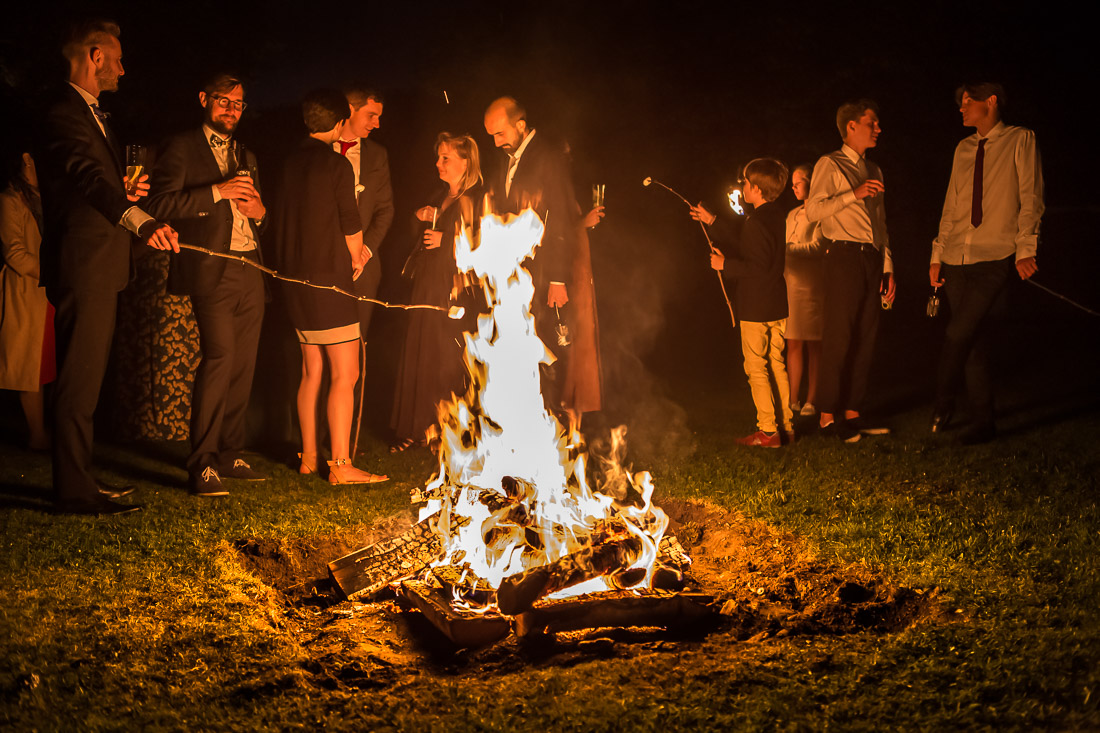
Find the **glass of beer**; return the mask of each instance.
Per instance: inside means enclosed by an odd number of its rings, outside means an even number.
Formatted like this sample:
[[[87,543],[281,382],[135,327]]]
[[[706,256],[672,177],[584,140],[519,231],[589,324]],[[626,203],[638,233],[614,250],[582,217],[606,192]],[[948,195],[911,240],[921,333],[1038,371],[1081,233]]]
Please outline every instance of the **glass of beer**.
[[[127,194],[132,195],[137,192],[138,185],[138,181],[145,171],[147,148],[141,145],[127,145],[125,149],[126,161],[126,175],[127,179],[126,190]]]
[[[592,192],[593,208],[604,206],[605,184],[592,184]]]

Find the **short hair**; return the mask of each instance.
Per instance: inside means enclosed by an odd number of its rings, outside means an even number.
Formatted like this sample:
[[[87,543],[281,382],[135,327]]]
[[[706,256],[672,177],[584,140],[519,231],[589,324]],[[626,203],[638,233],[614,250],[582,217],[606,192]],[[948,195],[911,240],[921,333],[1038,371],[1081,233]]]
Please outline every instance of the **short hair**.
[[[439,134],[436,140],[434,149],[438,153],[439,147],[444,144],[452,146],[460,158],[467,161],[467,170],[460,187],[462,194],[482,181],[482,177],[479,159],[479,150],[475,140],[469,135],[457,135],[444,131]]]
[[[797,165],[791,169],[791,175],[793,178],[793,173],[801,171],[806,175],[808,179],[812,178],[813,164],[803,163]]]
[[[491,103],[490,108],[499,106],[504,110],[509,124],[514,125],[521,120],[527,121],[527,112],[524,106],[514,98],[510,96],[504,96],[495,100]]]
[[[957,88],[955,94],[956,105],[961,105],[963,92],[967,94],[971,99],[978,101],[985,101],[992,96],[996,96],[996,107],[1002,115],[1006,106],[1005,90],[999,82],[981,82],[965,83]]]
[[[372,100],[379,104],[385,104],[382,94],[370,86],[359,85],[351,87],[345,88],[344,93],[347,100],[353,109],[356,110],[363,106],[368,102]]]
[[[758,158],[751,161],[745,166],[743,175],[745,179],[757,186],[761,191],[765,201],[770,202],[776,200],[782,193],[786,185],[788,177],[788,168],[781,162],[772,158]]]
[[[836,117],[836,122],[838,130],[842,139],[846,138],[847,134],[847,124],[854,121],[857,122],[867,110],[872,110],[876,115],[879,114],[879,107],[874,101],[866,98],[862,98],[855,101],[844,103],[838,109]]]
[[[339,123],[347,119],[350,115],[350,107],[347,99],[341,91],[329,88],[323,88],[314,90],[306,94],[302,102],[303,119],[310,134],[330,131]]]
[[[239,86],[243,88],[243,83],[237,75],[226,72],[220,72],[214,74],[207,79],[203,86],[204,93],[208,96],[227,93]]]
[[[120,28],[117,23],[109,20],[96,18],[78,21],[70,25],[66,30],[62,44],[62,55],[70,61],[74,61],[89,50],[102,44],[110,37],[117,40],[120,36]]]

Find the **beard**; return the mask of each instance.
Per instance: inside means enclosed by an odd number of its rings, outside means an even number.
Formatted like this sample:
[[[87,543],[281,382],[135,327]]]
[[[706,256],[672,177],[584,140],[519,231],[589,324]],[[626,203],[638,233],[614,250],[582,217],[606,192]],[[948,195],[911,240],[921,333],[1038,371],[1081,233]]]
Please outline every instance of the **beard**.
[[[117,91],[119,84],[119,75],[105,67],[96,71],[95,77],[98,85],[99,91]]]
[[[223,117],[216,119],[211,114],[207,115],[206,125],[224,137],[228,137],[232,136],[239,122],[237,119]]]

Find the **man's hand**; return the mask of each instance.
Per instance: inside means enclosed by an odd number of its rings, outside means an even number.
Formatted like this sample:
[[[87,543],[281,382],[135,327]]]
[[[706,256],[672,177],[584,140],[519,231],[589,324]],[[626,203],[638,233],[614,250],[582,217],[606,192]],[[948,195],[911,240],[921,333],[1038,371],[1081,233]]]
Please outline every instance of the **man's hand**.
[[[1026,280],[1033,276],[1038,270],[1035,256],[1016,260],[1016,268],[1021,280]]]
[[[548,297],[547,302],[550,307],[558,307],[566,305],[569,299],[566,286],[561,283],[550,283],[548,290]]]
[[[258,221],[263,219],[266,215],[266,208],[257,193],[257,196],[238,200],[236,203],[237,208],[240,213],[249,218]]]
[[[372,255],[369,249],[364,244],[358,252],[357,256],[353,257],[353,281],[357,280],[362,273],[366,265],[369,261]]]
[[[437,248],[441,245],[442,235],[442,231],[431,229],[426,229],[423,238],[424,249],[433,249]]]
[[[944,282],[940,277],[941,266],[941,262],[933,262],[929,268],[929,274],[930,284],[934,287],[939,287],[943,286]]]
[[[690,207],[689,211],[692,219],[702,222],[704,224],[709,225],[713,224],[717,216],[708,211],[701,202],[699,204]]]
[[[594,228],[601,221],[605,214],[603,205],[594,208],[587,213],[582,220],[582,226],[587,229]]]
[[[873,197],[884,192],[885,188],[881,181],[874,179],[868,179],[853,190],[858,201],[869,197]]]
[[[711,268],[717,271],[722,271],[724,268],[724,263],[725,257],[721,252],[712,248],[710,258]]]
[[[238,175],[216,185],[222,198],[238,201],[242,201],[250,199],[259,199],[259,194],[254,185],[250,176],[244,175]]]
[[[143,243],[152,248],[160,250],[170,250],[179,253],[178,234],[169,224],[149,220],[141,229],[140,235],[143,239]]]
[[[883,300],[892,305],[894,301],[896,293],[896,281],[892,272],[887,272],[880,283],[880,287],[879,291],[882,296]]]
[[[144,174],[138,178],[135,193],[127,193],[126,198],[132,202],[136,202],[142,197],[147,197],[151,186],[147,181],[149,177],[149,174]],[[123,182],[126,190],[129,190],[129,177],[124,176]]]

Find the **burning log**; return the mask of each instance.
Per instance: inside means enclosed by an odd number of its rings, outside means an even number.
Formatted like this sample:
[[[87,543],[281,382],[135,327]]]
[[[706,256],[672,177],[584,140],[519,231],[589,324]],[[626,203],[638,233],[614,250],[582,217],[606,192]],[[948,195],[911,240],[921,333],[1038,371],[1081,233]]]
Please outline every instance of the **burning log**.
[[[525,636],[534,633],[568,631],[582,629],[608,627],[653,626],[666,628],[683,627],[695,624],[714,615],[713,596],[696,593],[674,593],[666,591],[649,590],[645,591],[612,591],[590,594],[575,598],[539,601],[533,608],[520,614],[512,620],[516,636]]]
[[[495,591],[488,582],[474,573],[468,566],[443,565],[432,568],[431,574],[442,586],[444,591],[453,597],[459,597],[473,605],[484,606],[492,601]]]
[[[369,596],[402,579],[421,572],[443,557],[444,551],[438,524],[440,517],[437,513],[425,519],[400,536],[382,541],[337,559],[329,563],[330,578],[347,599]],[[468,518],[453,518],[449,530],[452,535],[461,527],[470,522]]]
[[[591,545],[549,564],[529,569],[503,579],[497,592],[497,602],[501,613],[513,616],[528,610],[536,600],[558,591],[630,566],[637,560],[642,551],[642,541],[634,535],[622,535],[614,539]]]
[[[508,620],[497,614],[481,614],[471,611],[463,611],[454,608],[448,595],[439,589],[418,581],[403,581],[399,587],[399,595],[408,601],[424,615],[426,619],[458,647],[473,647],[482,646],[504,639],[511,631],[511,625]]]

